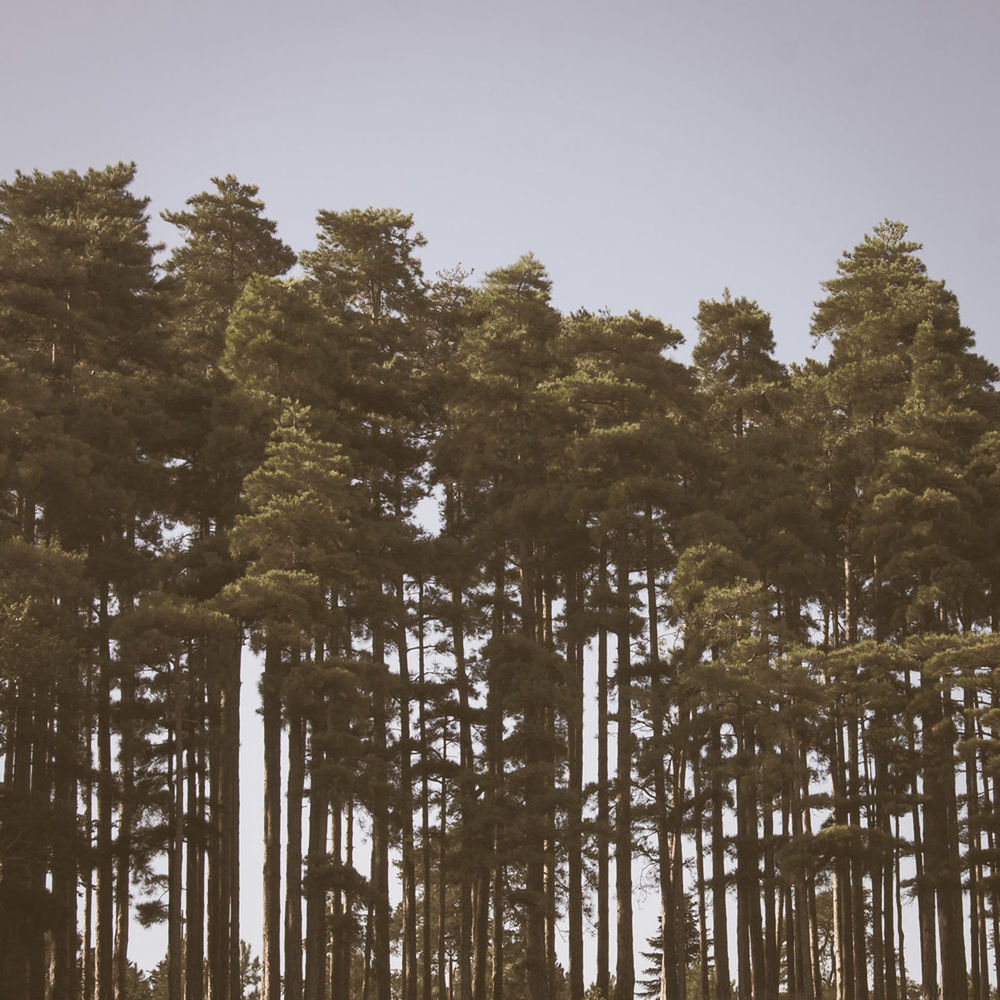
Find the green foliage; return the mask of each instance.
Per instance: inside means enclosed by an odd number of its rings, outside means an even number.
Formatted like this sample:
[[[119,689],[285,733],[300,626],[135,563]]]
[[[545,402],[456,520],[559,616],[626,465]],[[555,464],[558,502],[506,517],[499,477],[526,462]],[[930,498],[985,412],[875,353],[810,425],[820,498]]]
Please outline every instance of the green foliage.
[[[244,286],[254,276],[275,276],[283,274],[295,263],[295,255],[276,235],[276,224],[262,215],[264,204],[257,196],[258,186],[243,184],[231,173],[223,178],[211,178],[216,190],[203,192],[187,199],[187,211],[161,213],[164,219],[178,228],[185,240],[172,251],[165,268],[175,284],[180,334],[183,340],[186,357],[208,365],[217,364],[223,352],[225,332],[229,316]]]
[[[236,763],[237,620],[265,650],[270,748],[278,746],[282,715],[305,736],[297,767],[323,820],[351,809],[375,842],[370,879],[359,875],[343,844],[309,854],[303,885],[308,905],[337,892],[352,921],[368,909],[373,990],[388,989],[388,856],[401,846],[408,868],[418,804],[443,825],[430,875],[446,878],[446,950],[467,966],[472,900],[501,885],[508,996],[538,991],[548,897],[545,868],[609,840],[582,805],[571,818],[568,745],[583,703],[581,646],[594,634],[618,633],[619,793],[633,796],[615,850],[636,851],[652,830],[682,856],[709,825],[719,883],[735,882],[740,919],[815,905],[824,977],[837,933],[868,930],[864,893],[920,861],[914,896],[937,913],[942,964],[964,940],[962,901],[996,878],[993,812],[999,745],[1000,413],[996,367],[978,355],[951,291],[929,276],[902,224],[886,221],[842,257],[813,318],[813,334],[831,339],[831,360],[787,369],[776,360],[769,316],[755,301],[729,294],[699,304],[692,366],[671,359],[681,334],[642,312],[559,315],[546,269],[531,254],[488,273],[476,289],[455,272],[428,288],[417,253],[426,243],[408,214],[390,208],[324,212],[301,278],[282,278],[294,262],[252,187],[227,176],[165,217],[183,237],[158,275],[131,164],[97,171],[21,174],[0,186],[0,945],[0,993],[24,996],[27,982],[71,967],[78,880],[158,892],[130,903],[137,919],[181,918],[179,896],[162,898],[158,856],[171,851],[171,892],[197,894],[177,873],[184,839],[191,873],[206,853],[211,893],[218,891]],[[164,963],[147,977],[132,966],[117,990],[125,1000],[161,1000],[167,988]],[[436,482],[445,525],[428,541],[414,521]],[[241,945],[243,1000],[261,995],[261,964]],[[693,997],[702,984],[692,919],[681,952]],[[227,933],[217,899],[208,914],[212,947]],[[366,955],[358,934],[344,952],[359,974]],[[553,968],[548,1000],[568,992],[561,969]],[[101,814],[93,830],[83,819],[93,797]],[[411,677],[414,631],[422,685]],[[741,954],[741,977],[761,968]]]

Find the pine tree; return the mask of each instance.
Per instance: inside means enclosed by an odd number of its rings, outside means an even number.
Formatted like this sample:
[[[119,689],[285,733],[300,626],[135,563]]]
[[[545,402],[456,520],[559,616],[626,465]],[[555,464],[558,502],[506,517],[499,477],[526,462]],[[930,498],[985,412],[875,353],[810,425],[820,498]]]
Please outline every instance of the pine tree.
[[[184,364],[173,393],[176,408],[185,415],[178,433],[181,464],[176,474],[180,489],[176,515],[194,527],[197,541],[188,550],[195,598],[208,601],[239,572],[228,555],[228,533],[236,513],[241,480],[259,459],[265,429],[246,435],[247,405],[221,369],[229,318],[247,282],[255,276],[283,275],[295,261],[294,253],[276,236],[276,224],[265,217],[257,188],[229,176],[211,179],[215,189],[188,198],[185,211],[163,212],[163,218],[178,229],[183,239],[166,261],[167,287],[173,303],[172,330]],[[208,702],[200,709],[209,725],[209,836],[202,849],[208,857],[207,910],[208,973],[212,995],[237,997],[239,959],[239,834],[238,817],[240,641],[234,622],[229,634],[206,642],[198,657],[204,673]],[[202,939],[199,933],[188,933],[188,978],[201,976]],[[189,927],[202,925],[203,896],[188,886]],[[205,864],[195,857],[195,868]]]

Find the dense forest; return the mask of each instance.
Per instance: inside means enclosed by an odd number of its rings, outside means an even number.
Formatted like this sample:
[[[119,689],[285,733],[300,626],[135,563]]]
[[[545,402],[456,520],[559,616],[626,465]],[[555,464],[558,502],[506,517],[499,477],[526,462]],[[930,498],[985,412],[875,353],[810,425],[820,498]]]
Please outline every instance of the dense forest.
[[[780,364],[766,310],[727,291],[699,305],[690,365],[676,359],[681,333],[651,315],[556,311],[545,267],[530,254],[475,281],[460,269],[425,278],[412,216],[390,208],[318,212],[315,247],[297,255],[281,241],[254,187],[228,175],[162,217],[177,230],[171,249],[151,244],[148,200],[132,193],[133,165],[17,176],[0,187],[0,997],[36,1000],[280,1000],[778,1000],[988,1000],[1000,984],[1000,403],[997,368],[977,354],[952,292],[928,274],[903,224],[886,220],[834,263],[811,322],[829,360]],[[239,870],[239,813],[241,655],[246,645],[261,659],[264,872]],[[130,928],[160,921],[169,946],[154,982],[137,975],[129,956]],[[239,930],[240,897],[250,894],[264,915],[259,978]],[[659,913],[658,935],[638,934],[633,911],[642,899]]]

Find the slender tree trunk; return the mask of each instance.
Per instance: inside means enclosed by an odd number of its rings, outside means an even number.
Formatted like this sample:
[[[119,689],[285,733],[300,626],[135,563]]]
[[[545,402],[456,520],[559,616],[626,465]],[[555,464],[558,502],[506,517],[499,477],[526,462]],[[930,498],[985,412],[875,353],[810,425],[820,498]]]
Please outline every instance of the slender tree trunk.
[[[483,824],[476,822],[476,798],[469,685],[465,648],[465,611],[462,587],[454,581],[449,588],[450,610],[449,615],[455,671],[455,682],[458,699],[459,747],[459,810],[463,838],[458,851],[466,860],[460,864],[459,893],[459,932],[458,951],[460,1000],[470,1000],[486,996],[489,947],[488,910],[487,906],[489,867],[485,860],[487,840]],[[445,526],[460,547],[465,541],[463,530],[464,517],[460,487],[448,483],[445,492]]]
[[[892,839],[891,821],[888,806],[890,796],[889,783],[889,765],[881,753],[876,759],[877,788],[875,797],[877,824],[883,844],[879,851],[878,865],[881,883],[882,938],[885,991],[885,1000],[899,1000],[899,986],[897,976],[896,936],[895,931],[893,882],[894,878],[894,855],[891,847]]]
[[[93,862],[88,850],[82,860],[82,874],[84,881],[84,927],[82,947],[82,1000],[95,1000],[95,957],[93,945],[94,891],[93,885],[94,875]],[[94,792],[92,776],[93,768],[93,744],[94,730],[92,709],[94,673],[93,667],[88,665],[86,681],[86,700],[87,706],[84,739],[84,769],[83,780],[84,808],[84,826],[88,848],[93,827],[93,808]],[[7,761],[8,767],[13,757],[13,753],[8,753]]]
[[[302,852],[302,821],[304,790],[306,735],[305,723],[299,707],[288,709],[288,751],[285,888],[284,925],[284,983],[283,1000],[302,1000],[303,983],[302,964],[303,953],[302,892],[303,861]]]
[[[779,987],[778,936],[776,905],[780,896],[775,862],[774,803],[771,793],[765,791],[761,799],[764,872],[763,877],[764,917],[764,933],[763,956],[765,995],[768,1000],[777,1000]]]
[[[327,790],[321,777],[325,763],[323,744],[324,737],[331,722],[332,707],[320,704],[310,712],[310,770],[308,855],[307,853],[305,964],[304,1000],[327,1000],[325,956],[327,935],[327,884],[324,869],[328,863],[327,848],[327,821],[329,806]],[[323,655],[320,647],[316,654],[316,663],[322,662]]]
[[[609,880],[610,858],[609,745],[609,686],[607,610],[608,593],[606,540],[601,541],[598,568],[598,690],[597,831],[597,902],[596,983],[599,994],[605,1000],[610,1000],[610,901]]]
[[[983,987],[983,964],[980,952],[980,933],[983,926],[979,860],[980,850],[979,784],[975,750],[970,747],[965,751],[965,781],[967,794],[968,844],[968,882],[969,888],[970,1000],[987,1000],[986,991]],[[975,708],[975,694],[973,688],[967,684],[964,691],[965,703],[964,725],[966,744],[975,736],[974,714]]]
[[[281,837],[281,709],[280,697],[282,669],[280,648],[270,639],[265,647],[265,661],[261,687],[264,745],[264,845],[262,906],[263,910],[262,1000],[281,1000],[280,889]]]
[[[391,1000],[391,956],[389,882],[389,812],[386,674],[384,625],[377,617],[372,623],[372,699],[373,767],[371,796],[372,804],[372,883],[374,927],[373,940],[373,979],[375,987],[375,1000]]]
[[[543,757],[541,747],[544,740],[544,703],[537,697],[524,708],[525,752],[525,808],[533,819],[525,828],[525,882],[524,903],[525,949],[524,969],[527,1000],[548,1000],[547,991],[545,936],[545,897],[544,870],[545,854]],[[538,643],[537,624],[534,611],[535,581],[532,566],[533,555],[527,542],[520,546],[521,574],[521,627],[524,638],[534,645]]]
[[[583,643],[574,630],[580,628],[576,621],[580,613],[581,597],[580,573],[573,572],[567,582],[567,623],[570,633],[566,653],[569,670],[567,725],[568,757],[567,822],[567,876],[568,968],[569,1000],[584,1000],[583,878],[583,788],[584,666]]]
[[[724,804],[724,785],[721,773],[722,762],[721,721],[717,710],[717,723],[711,727],[712,777],[712,895],[713,912],[712,923],[714,964],[716,973],[716,1000],[731,1000],[731,977],[729,959],[727,899],[727,880],[725,868]]]
[[[855,994],[854,948],[853,941],[853,909],[851,891],[850,858],[843,847],[835,858],[834,886],[835,958],[838,1000],[854,1000]],[[849,820],[848,785],[842,723],[837,712],[834,719],[834,759],[831,766],[834,792],[834,817],[838,826],[847,827]]]
[[[914,768],[912,780],[912,811],[911,815],[916,876],[921,967],[921,1000],[937,1000],[937,947],[935,929],[935,902],[934,889],[928,878],[926,854],[924,850],[923,835],[919,804],[920,800],[920,791],[918,787],[918,769]],[[911,754],[915,754],[915,739],[911,729],[909,737],[909,747]]]
[[[687,755],[681,747],[674,752],[669,798],[672,803],[669,851],[672,867],[671,887],[673,894],[674,934],[676,960],[674,981],[677,1000],[686,1000],[687,990],[686,960],[687,948],[687,902],[685,891],[684,874],[685,870],[683,844],[686,786]],[[682,707],[679,712],[679,725],[683,730],[688,724],[685,715],[686,709]]]
[[[105,585],[100,601],[98,626],[100,634],[97,683],[96,687],[97,739],[97,818],[96,873],[96,935],[95,992],[96,1000],[110,1000],[114,997],[113,976],[113,925],[114,911],[112,833],[113,786],[111,742],[111,678],[112,668],[108,629],[108,591]]]
[[[666,750],[664,736],[664,720],[666,712],[666,703],[659,652],[657,596],[653,563],[653,542],[652,511],[647,509],[646,600],[650,662],[651,711],[653,735],[653,769],[660,907],[661,951],[660,986],[660,1000],[674,1000],[677,992],[679,969],[676,928],[678,924],[672,875],[673,859],[671,855],[671,842],[664,756]],[[679,837],[676,844],[679,849]]]
[[[225,669],[222,697],[222,750],[223,826],[224,848],[221,859],[224,865],[223,900],[222,910],[227,913],[226,938],[228,942],[228,960],[226,964],[229,978],[228,1000],[242,1000],[240,916],[240,806],[239,781],[241,662],[242,638],[240,630],[234,625],[228,629],[228,636],[222,639],[223,659]]]
[[[693,795],[696,806],[695,825],[694,831],[698,910],[699,956],[699,1000],[710,1000],[709,955],[707,915],[704,829],[705,813],[703,796],[700,754],[696,753],[692,762]]]
[[[487,704],[487,754],[490,772],[490,798],[494,816],[491,833],[492,837],[491,903],[492,907],[492,955],[491,982],[492,1000],[504,1000],[505,975],[504,970],[504,837],[504,825],[500,815],[504,792],[504,772],[505,768],[503,736],[504,705],[501,688],[497,678],[491,669],[488,681]],[[494,554],[494,571],[491,633],[495,638],[504,634],[505,615],[504,611],[506,551],[504,544],[499,544]]]
[[[167,959],[167,1000],[182,1000],[183,949],[182,898],[183,884],[184,810],[184,748],[183,744],[185,689],[182,666],[178,658],[172,669],[173,709],[169,781],[171,792],[171,836],[168,861],[168,936]]]
[[[331,865],[337,873],[332,889],[329,916],[328,973],[331,997],[336,998],[342,995],[343,991],[342,965],[343,955],[342,941],[347,932],[346,926],[347,918],[344,908],[345,863],[343,847],[343,801],[338,792],[334,790],[331,814]]]
[[[812,938],[810,934],[809,895],[804,872],[797,867],[790,898],[794,905],[790,920],[795,926],[789,928],[789,938],[793,943],[795,959],[794,971],[796,984],[802,1000],[812,1000],[818,993],[818,982],[814,977],[814,965],[811,957],[814,951]],[[795,764],[790,781],[790,803],[789,816],[793,843],[811,834],[808,806],[804,804],[803,783],[807,795],[809,772],[804,752],[800,751],[798,743],[794,741],[791,751]]]
[[[228,977],[224,968],[224,956],[228,956],[225,924],[228,910],[228,900],[224,891],[223,835],[222,740],[222,680],[218,655],[218,640],[214,637],[206,639],[206,666],[208,773],[207,848],[207,893],[206,922],[207,980],[209,1000],[224,1000],[224,990],[228,988]]]
[[[400,683],[400,737],[398,750],[400,765],[400,816],[402,829],[403,922],[403,1000],[417,1000],[418,986],[416,885],[411,764],[410,702],[411,698],[408,660],[404,580],[400,577],[396,582],[399,622],[396,637]],[[464,961],[467,969],[469,956],[467,951]]]
[[[52,966],[50,1000],[78,1000],[80,984],[76,955],[78,944],[77,909],[78,852],[73,833],[76,829],[76,812],[78,789],[77,775],[80,745],[79,730],[80,713],[78,683],[76,675],[78,664],[72,663],[68,671],[58,677],[56,701],[54,708],[55,738],[53,748],[53,767],[52,786],[55,827],[52,848],[51,876],[53,915]]]
[[[438,842],[439,846],[438,887],[438,910],[437,975],[439,999],[447,997],[446,978],[446,967],[447,903],[448,899],[446,853],[448,812],[446,779],[442,770],[440,789],[440,825]],[[442,737],[442,760],[447,760],[447,739]]]
[[[421,943],[421,1000],[432,1000],[433,990],[432,899],[432,859],[430,833],[430,781],[429,762],[431,754],[427,720],[424,587],[421,579],[418,590],[418,709],[419,744],[418,757],[423,762],[420,770],[421,838],[422,926]],[[469,883],[465,877],[459,891],[463,895],[468,891]],[[464,941],[467,955],[471,949],[471,941]],[[444,792],[442,788],[442,804],[444,799]]]
[[[902,886],[900,867],[900,819],[897,814],[895,821],[895,830],[894,845],[892,853],[893,879],[895,890],[895,902],[896,924],[898,931],[897,957],[898,961],[898,991],[900,997],[905,998],[909,997],[905,958],[905,941],[903,915]]]
[[[192,718],[189,724],[187,758],[186,875],[185,1000],[201,1000],[204,996],[204,910],[205,840],[205,761],[203,720],[205,711],[204,686],[199,677],[198,683],[188,689],[188,705]]]
[[[133,728],[135,724],[135,679],[131,666],[121,655],[119,650],[120,669],[119,740],[119,782],[121,790],[115,857],[116,861],[114,903],[115,915],[114,967],[115,997],[124,999],[128,973],[128,958],[131,900],[131,863],[133,850],[132,837],[135,812],[135,742]],[[119,594],[119,603],[122,609],[131,607],[132,598]]]
[[[204,687],[199,675],[198,683],[189,688],[188,703],[192,718],[188,725],[186,843],[187,847],[186,876],[185,988],[185,1000],[203,1000],[204,990],[205,837],[205,760],[203,719],[205,710]]]
[[[925,707],[923,719],[927,760],[924,772],[926,799],[923,812],[924,822],[925,873],[931,877],[937,896],[938,931],[941,950],[941,974],[942,1000],[968,1000],[967,971],[962,928],[961,889],[958,855],[953,759],[952,726],[950,715],[942,709],[942,696],[935,690],[935,680],[925,675],[920,685]]]
[[[632,703],[630,603],[630,580],[623,542],[618,556],[617,577],[619,611],[616,683],[618,696],[617,713],[617,770],[615,792],[615,846],[617,941],[615,1000],[632,1000],[635,986],[632,904],[632,826],[631,819]]]

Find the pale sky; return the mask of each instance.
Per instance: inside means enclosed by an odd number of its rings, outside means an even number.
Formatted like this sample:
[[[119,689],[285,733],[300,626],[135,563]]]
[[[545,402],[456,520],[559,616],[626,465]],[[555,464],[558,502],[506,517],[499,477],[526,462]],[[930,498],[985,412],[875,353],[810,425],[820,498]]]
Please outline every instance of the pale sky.
[[[964,323],[975,330],[980,352],[1000,363],[1000,329],[995,318],[1000,259],[1000,56],[1000,5],[990,0],[888,2],[851,0],[704,0],[597,2],[590,0],[374,0],[264,3],[253,0],[151,3],[140,0],[6,0],[0,66],[0,179],[21,171],[98,167],[121,159],[138,162],[137,193],[151,197],[154,238],[170,242],[175,232],[156,217],[228,172],[257,185],[282,237],[297,251],[311,247],[317,210],[386,205],[410,211],[429,242],[423,253],[426,277],[460,262],[480,276],[532,250],[549,269],[559,309],[638,309],[679,327],[691,343],[699,299],[718,297],[725,286],[770,310],[781,359],[802,361],[810,352],[809,315],[840,255],[885,217],[906,221],[933,278],[943,278],[959,298]],[[259,809],[249,783],[244,838],[259,851]],[[257,698],[253,678],[246,678],[249,728]],[[259,917],[246,913],[245,937],[259,933]],[[136,951],[141,966],[158,956]],[[248,727],[245,752],[257,753]]]
[[[426,276],[460,262],[480,275],[532,250],[551,272],[557,307],[642,311],[674,324],[692,340],[697,302],[730,288],[771,312],[781,358],[799,361],[810,352],[809,318],[839,255],[886,216],[907,222],[932,275],[952,287],[985,355],[1000,361],[1000,335],[991,313],[1000,260],[1000,206],[996,197],[1000,115],[1000,5],[990,0],[883,2],[792,0],[647,2],[424,0],[262,3],[255,0],[151,3],[134,0],[7,0],[0,78],[0,179],[31,169],[87,168],[122,159],[138,162],[137,192],[152,198],[151,210],[174,209],[225,172],[257,185],[284,239],[298,251],[313,244],[315,211],[377,205],[409,210],[429,242],[424,254]],[[169,242],[174,230],[156,219],[154,235]]]

